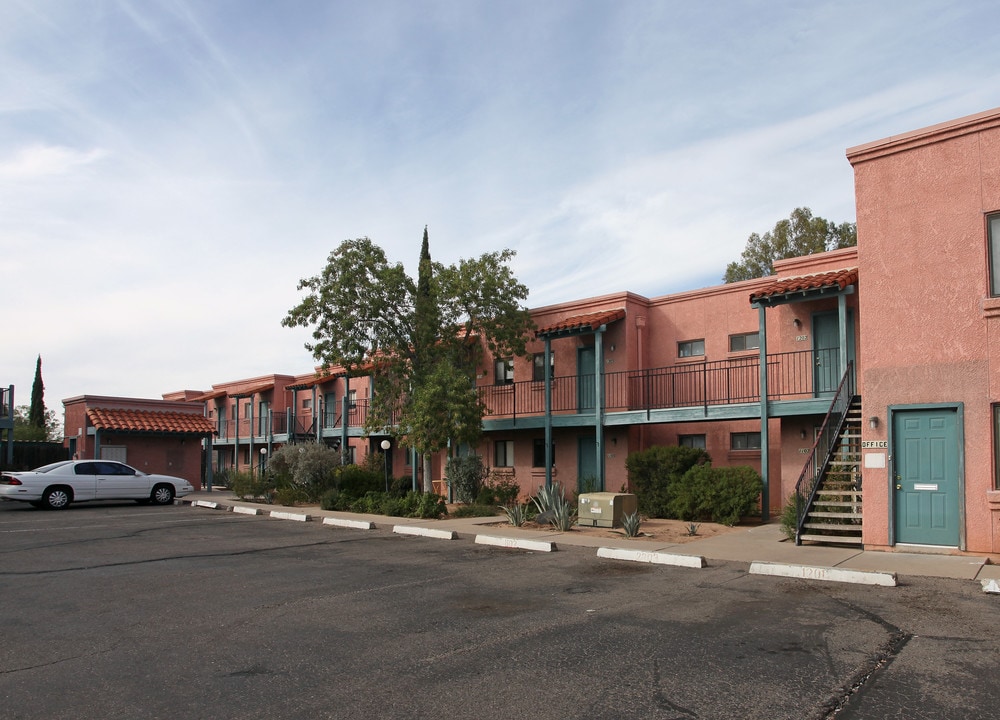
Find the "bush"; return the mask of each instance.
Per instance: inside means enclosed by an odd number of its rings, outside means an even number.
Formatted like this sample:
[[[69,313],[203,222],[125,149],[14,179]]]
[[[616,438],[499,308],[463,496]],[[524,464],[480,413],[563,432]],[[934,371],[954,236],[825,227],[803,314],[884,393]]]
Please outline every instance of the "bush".
[[[781,517],[781,531],[790,541],[795,539],[798,521],[798,515],[805,502],[796,492],[792,492],[789,496],[783,509]]]
[[[449,513],[451,517],[457,518],[480,517],[488,517],[497,515],[501,512],[496,505],[490,505],[482,504],[478,503],[457,506]]]
[[[303,501],[315,501],[327,490],[336,485],[336,474],[341,465],[340,453],[322,443],[310,442],[282,447],[272,455],[268,463],[268,473],[273,475],[277,486],[286,497],[300,496]],[[297,488],[298,492],[283,489],[291,486]]]
[[[274,477],[269,474],[261,475],[252,471],[239,471],[229,470],[227,474],[227,486],[238,499],[254,502],[261,502],[270,503],[275,491]]]
[[[476,501],[483,486],[483,482],[486,477],[486,470],[483,465],[482,458],[476,455],[450,457],[445,468],[448,481],[454,490],[456,498],[459,502],[472,503]]]
[[[423,493],[411,491],[402,497],[395,496],[381,492],[368,492],[363,497],[354,499],[343,508],[355,513],[384,515],[388,516],[433,519],[439,518],[447,512],[444,500],[441,496],[433,493]],[[344,505],[342,498],[337,505]]]
[[[341,468],[336,479],[336,488],[341,495],[354,499],[363,497],[367,493],[384,491],[385,481],[384,475],[370,469],[357,465],[346,465]]]
[[[714,468],[709,464],[694,465],[673,485],[669,506],[672,516],[684,520],[708,520],[727,525],[734,525],[755,507],[762,491],[763,485],[761,477],[753,468],[742,466]]]
[[[640,513],[649,517],[675,517],[670,508],[672,497],[671,487],[692,467],[710,462],[710,456],[702,449],[673,446],[655,446],[644,451],[631,453],[627,456],[626,465],[630,485],[637,497],[638,509]]]

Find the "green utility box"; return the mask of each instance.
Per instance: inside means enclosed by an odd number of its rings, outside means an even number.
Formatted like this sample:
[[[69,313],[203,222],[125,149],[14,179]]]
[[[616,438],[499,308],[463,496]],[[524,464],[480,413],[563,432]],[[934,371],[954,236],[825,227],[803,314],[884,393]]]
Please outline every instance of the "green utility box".
[[[614,528],[622,526],[623,517],[637,511],[637,499],[635,494],[602,492],[580,494],[579,499],[577,524],[581,526]]]

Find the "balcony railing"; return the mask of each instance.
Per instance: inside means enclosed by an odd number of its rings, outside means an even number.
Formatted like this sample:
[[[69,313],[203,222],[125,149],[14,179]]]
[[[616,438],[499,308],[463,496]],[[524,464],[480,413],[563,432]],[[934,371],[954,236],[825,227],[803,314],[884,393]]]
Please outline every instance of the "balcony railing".
[[[759,357],[753,355],[721,361],[686,363],[682,365],[607,373],[603,377],[604,410],[608,412],[647,411],[676,408],[760,403]],[[839,349],[821,349],[767,355],[768,400],[791,400],[830,396],[838,389],[836,384],[831,385],[831,378],[841,379],[836,370],[839,359]],[[477,389],[490,419],[543,415],[545,411],[545,384],[541,381],[523,381],[510,384],[483,386]],[[596,386],[593,374],[553,377],[551,410],[555,414],[594,414]],[[310,413],[291,415],[273,414],[271,432],[275,435],[315,435],[317,421],[326,430],[343,427],[342,407],[328,407],[322,417],[316,418]],[[235,437],[237,423],[240,439],[250,438],[250,419],[218,421],[218,439],[225,440]],[[365,424],[369,411],[369,400],[357,400],[347,410],[347,427],[358,428]],[[254,422],[254,438],[268,437],[267,418],[256,418]]]
[[[760,402],[759,356],[747,356],[730,360],[695,363],[648,369],[606,373],[603,379],[604,409],[609,412],[636,411]],[[836,363],[838,350],[810,350],[767,355],[768,400],[805,399],[835,391],[836,387],[826,388],[825,373],[816,371]],[[545,408],[545,384],[540,381],[523,381],[510,384],[480,387],[479,391],[490,418],[544,414]],[[551,411],[557,414],[590,414],[594,412],[596,387],[593,374],[553,377]]]

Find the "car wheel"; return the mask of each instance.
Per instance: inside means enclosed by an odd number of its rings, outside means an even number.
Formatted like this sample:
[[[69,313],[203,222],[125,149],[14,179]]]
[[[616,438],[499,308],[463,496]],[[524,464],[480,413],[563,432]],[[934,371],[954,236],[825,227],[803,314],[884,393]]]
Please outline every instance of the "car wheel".
[[[174,489],[169,485],[161,485],[154,486],[150,499],[154,504],[161,505],[166,505],[172,503],[174,498]]]
[[[71,503],[72,499],[71,493],[67,488],[58,486],[46,489],[41,499],[41,503],[44,508],[52,510],[64,509]]]

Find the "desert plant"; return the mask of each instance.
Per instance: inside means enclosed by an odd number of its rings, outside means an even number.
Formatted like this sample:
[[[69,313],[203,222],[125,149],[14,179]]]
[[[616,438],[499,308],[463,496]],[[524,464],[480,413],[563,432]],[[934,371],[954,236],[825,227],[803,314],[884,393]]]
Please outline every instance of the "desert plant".
[[[622,517],[622,529],[626,537],[630,538],[639,537],[641,521],[638,511],[627,514]]]
[[[517,527],[523,526],[527,519],[527,503],[523,504],[513,503],[515,504],[500,506],[500,510],[505,514],[510,524]]]
[[[541,523],[548,523],[559,530],[565,531],[570,529],[575,515],[575,506],[566,499],[564,489],[558,482],[547,486],[540,487],[536,495],[532,500],[538,511],[536,520]]]
[[[686,535],[692,537],[698,535],[698,531],[700,527],[699,523],[692,523],[687,524],[686,531]]]

